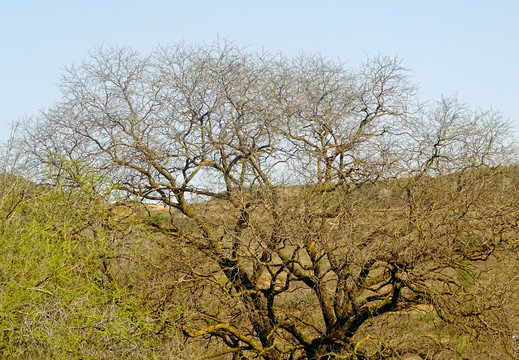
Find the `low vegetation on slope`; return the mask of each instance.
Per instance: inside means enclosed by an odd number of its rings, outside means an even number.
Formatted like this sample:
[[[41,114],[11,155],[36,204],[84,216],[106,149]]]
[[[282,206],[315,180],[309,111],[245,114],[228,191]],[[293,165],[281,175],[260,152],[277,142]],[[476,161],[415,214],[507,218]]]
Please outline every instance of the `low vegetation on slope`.
[[[275,218],[267,211],[269,198],[256,189],[242,194],[249,205],[249,226],[240,230],[239,248],[232,242],[222,244],[240,258],[239,267],[250,274],[250,291],[236,292],[211,255],[199,247],[203,231],[185,217],[171,216],[168,208],[127,203],[113,204],[56,188],[49,190],[14,179],[3,180],[0,226],[3,253],[0,259],[1,336],[0,349],[2,356],[31,359],[56,358],[172,358],[233,357],[231,334],[252,346],[239,346],[242,357],[255,352],[250,323],[255,311],[277,325],[269,335],[276,339],[275,348],[293,354],[304,353],[290,334],[301,336],[300,342],[316,339],[339,343],[339,336],[325,340],[327,325],[326,311],[366,317],[348,337],[352,347],[336,346],[334,352],[350,358],[400,358],[415,359],[490,358],[500,359],[517,357],[515,337],[518,326],[517,288],[518,206],[519,172],[513,167],[472,171],[443,178],[427,179],[409,195],[410,179],[324,192],[314,187],[275,188],[280,204]],[[219,198],[194,205],[207,223],[220,225],[222,234],[233,230],[242,215],[231,211],[225,200]],[[266,233],[276,232],[282,241],[265,256],[262,246]],[[254,296],[264,314],[243,304],[246,296]],[[354,326],[346,323],[345,330]]]

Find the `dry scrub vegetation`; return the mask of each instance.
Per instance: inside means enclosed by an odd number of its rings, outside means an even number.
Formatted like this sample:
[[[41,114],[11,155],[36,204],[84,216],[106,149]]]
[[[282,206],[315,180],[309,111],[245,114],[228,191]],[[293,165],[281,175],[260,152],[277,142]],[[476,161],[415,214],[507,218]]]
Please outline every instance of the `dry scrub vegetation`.
[[[518,357],[517,259],[519,242],[519,169],[513,165],[508,124],[498,112],[471,110],[454,97],[427,104],[417,99],[415,88],[398,59],[376,56],[355,70],[313,55],[289,59],[280,55],[250,53],[229,43],[210,46],[159,48],[147,57],[127,49],[98,50],[84,63],[68,68],[62,79],[63,100],[28,124],[17,146],[33,182],[6,176],[0,205],[4,254],[0,265],[1,331],[0,348],[4,357],[38,358],[307,359],[513,359]]]

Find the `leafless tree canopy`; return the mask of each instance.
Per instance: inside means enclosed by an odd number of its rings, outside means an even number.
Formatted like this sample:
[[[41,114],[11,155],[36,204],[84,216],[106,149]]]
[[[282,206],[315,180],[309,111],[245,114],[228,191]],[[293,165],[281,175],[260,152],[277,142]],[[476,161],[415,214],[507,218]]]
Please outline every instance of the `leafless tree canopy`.
[[[184,242],[184,286],[202,286],[203,297],[172,323],[188,338],[208,340],[208,356],[274,359],[334,359],[443,358],[459,357],[460,351],[416,325],[420,309],[446,326],[469,335],[478,342],[480,334],[509,334],[486,311],[497,306],[501,291],[490,292],[477,282],[483,264],[498,251],[512,248],[517,235],[517,180],[507,165],[509,125],[497,111],[473,111],[456,98],[444,98],[428,104],[422,102],[400,59],[382,56],[370,58],[357,69],[313,55],[290,58],[278,54],[256,53],[226,43],[200,47],[177,46],[156,49],[149,57],[127,49],[97,49],[85,63],[67,68],[61,83],[63,100],[38,118],[27,135],[28,144],[49,177],[74,184],[74,163],[93,169],[124,199],[167,205],[171,218],[169,229],[172,240]],[[405,332],[416,324],[415,332]],[[404,314],[409,324],[402,324]]]

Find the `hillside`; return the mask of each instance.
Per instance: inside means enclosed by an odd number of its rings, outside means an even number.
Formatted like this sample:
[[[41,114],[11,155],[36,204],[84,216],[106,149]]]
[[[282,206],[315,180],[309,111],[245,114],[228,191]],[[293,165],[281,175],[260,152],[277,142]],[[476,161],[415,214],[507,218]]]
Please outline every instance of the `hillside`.
[[[313,187],[265,189],[234,194],[232,201],[221,197],[193,206],[202,222],[165,208],[126,203],[114,204],[61,189],[30,188],[14,177],[2,187],[0,209],[2,253],[0,260],[0,352],[3,358],[44,359],[158,358],[195,359],[210,355],[223,359],[235,358],[235,353],[248,359],[261,345],[254,339],[249,319],[262,315],[242,304],[243,298],[249,296],[277,326],[270,335],[276,338],[274,350],[305,358],[295,340],[310,348],[313,338],[327,341],[326,328],[334,328],[325,312],[333,310],[337,318],[344,316],[343,331],[352,331],[356,325],[347,321],[366,313],[368,317],[349,336],[352,345],[332,350],[353,359],[432,359],[475,358],[502,359],[517,357],[514,338],[519,326],[517,240],[519,172],[515,167],[477,170],[431,179],[403,179],[326,191]],[[248,290],[234,289],[211,250],[204,245],[204,221],[216,229],[219,237],[235,234],[219,246],[239,267]]]

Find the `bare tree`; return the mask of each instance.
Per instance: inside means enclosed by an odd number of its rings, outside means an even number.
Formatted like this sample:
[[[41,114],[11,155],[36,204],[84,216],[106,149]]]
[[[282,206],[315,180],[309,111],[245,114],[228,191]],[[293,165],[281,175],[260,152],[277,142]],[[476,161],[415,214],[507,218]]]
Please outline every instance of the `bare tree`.
[[[505,163],[507,123],[495,112],[472,112],[457,100],[445,98],[432,107],[421,103],[399,59],[384,57],[370,58],[358,71],[313,55],[292,59],[266,53],[254,54],[227,43],[203,47],[173,46],[144,57],[128,49],[97,50],[86,63],[67,69],[62,81],[63,101],[42,115],[28,133],[28,143],[39,162],[59,173],[63,159],[77,160],[110,180],[127,199],[165,204],[171,213],[170,236],[181,239],[198,259],[187,276],[201,280],[204,301],[187,310],[189,320],[174,323],[188,338],[209,339],[215,357],[282,359],[366,359],[399,358],[409,355],[425,358],[447,358],[460,352],[429,331],[420,335],[419,322],[411,319],[407,334],[398,322],[403,314],[417,314],[420,310],[475,338],[492,327],[483,320],[493,303],[477,284],[477,261],[482,263],[517,237],[517,197],[501,195],[518,191],[510,172],[489,169]],[[393,336],[382,335],[392,328]]]

